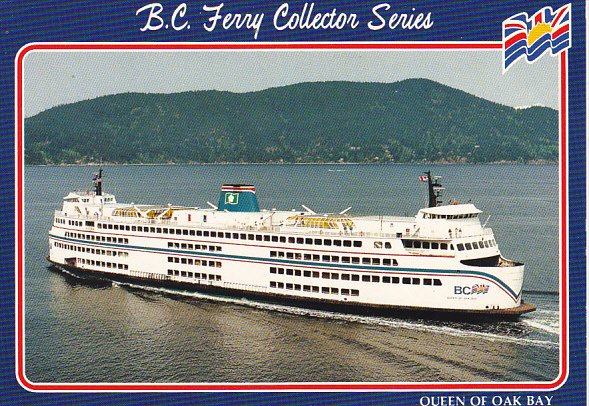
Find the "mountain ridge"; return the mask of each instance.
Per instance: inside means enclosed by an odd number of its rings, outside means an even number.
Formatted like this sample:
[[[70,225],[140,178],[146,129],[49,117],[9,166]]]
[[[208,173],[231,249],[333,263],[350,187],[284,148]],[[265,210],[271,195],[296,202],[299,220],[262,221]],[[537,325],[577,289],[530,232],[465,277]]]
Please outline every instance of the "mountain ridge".
[[[281,162],[304,163],[351,162],[368,163],[453,162],[556,162],[558,158],[558,111],[546,107],[534,106],[524,109],[508,107],[426,79],[408,79],[392,83],[360,82],[306,82],[244,93],[210,90],[202,90],[168,94],[131,92],[105,96],[54,107],[25,119],[25,164],[65,164],[103,162],[120,163],[180,163],[251,162],[266,163]]]

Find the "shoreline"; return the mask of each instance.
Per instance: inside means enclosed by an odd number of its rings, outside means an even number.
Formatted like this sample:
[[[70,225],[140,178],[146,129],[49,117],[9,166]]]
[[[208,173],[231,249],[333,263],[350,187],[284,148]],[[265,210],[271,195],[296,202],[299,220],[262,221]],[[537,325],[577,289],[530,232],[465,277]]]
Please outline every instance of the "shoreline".
[[[106,166],[202,166],[225,165],[229,166],[244,165],[278,165],[282,166],[299,165],[314,165],[347,166],[367,165],[377,166],[400,165],[436,165],[440,166],[453,165],[473,166],[477,165],[481,166],[496,165],[558,165],[558,161],[549,161],[539,160],[526,162],[514,161],[499,161],[478,163],[458,162],[413,162],[393,163],[344,162],[249,162],[227,162],[201,163],[197,162],[177,163],[172,162],[166,163],[118,163],[114,162],[92,163],[32,164],[24,164],[25,167],[83,167]]]

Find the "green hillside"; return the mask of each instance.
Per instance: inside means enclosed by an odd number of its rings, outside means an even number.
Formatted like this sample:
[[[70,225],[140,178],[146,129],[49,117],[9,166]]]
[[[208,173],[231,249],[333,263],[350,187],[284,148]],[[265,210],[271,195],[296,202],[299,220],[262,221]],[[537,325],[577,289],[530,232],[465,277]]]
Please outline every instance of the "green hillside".
[[[519,109],[503,106],[426,79],[411,79],[393,83],[314,82],[305,83],[248,93],[204,91],[169,94],[149,94],[129,93],[107,96],[52,108],[25,120],[25,163],[30,164],[45,164],[107,162],[127,163],[244,162],[439,162],[556,161],[558,157],[558,112],[544,107]]]

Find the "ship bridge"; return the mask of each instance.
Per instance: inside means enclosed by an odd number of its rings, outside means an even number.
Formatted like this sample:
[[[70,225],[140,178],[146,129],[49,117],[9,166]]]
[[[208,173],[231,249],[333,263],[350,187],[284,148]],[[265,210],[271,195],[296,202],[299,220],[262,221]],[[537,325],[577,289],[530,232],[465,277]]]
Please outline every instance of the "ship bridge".
[[[420,236],[438,237],[442,236],[451,238],[483,235],[484,231],[480,223],[479,216],[482,211],[478,209],[472,204],[468,203],[433,207],[421,209],[416,216],[416,224],[420,230]]]

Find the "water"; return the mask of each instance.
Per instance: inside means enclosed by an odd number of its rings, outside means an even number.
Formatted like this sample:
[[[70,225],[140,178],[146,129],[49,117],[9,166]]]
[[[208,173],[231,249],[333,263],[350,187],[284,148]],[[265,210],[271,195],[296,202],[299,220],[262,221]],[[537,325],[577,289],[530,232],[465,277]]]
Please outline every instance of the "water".
[[[302,203],[316,211],[338,212],[352,205],[351,213],[414,215],[426,200],[424,186],[417,178],[427,168],[442,176],[446,199],[471,200],[490,217],[489,221],[504,256],[526,263],[524,299],[538,306],[538,311],[521,317],[520,321],[479,324],[357,316],[274,305],[238,299],[120,284],[92,282],[47,269],[48,234],[54,209],[60,209],[61,199],[72,189],[86,190],[95,167],[27,167],[25,171],[25,373],[32,382],[303,382],[552,381],[559,372],[558,261],[558,166],[548,165],[458,165],[432,166],[406,165],[209,165],[201,166],[133,166],[105,167],[104,189],[115,194],[120,202],[184,204],[205,207],[207,200],[216,203],[221,183],[255,183],[262,208],[299,209]]]

